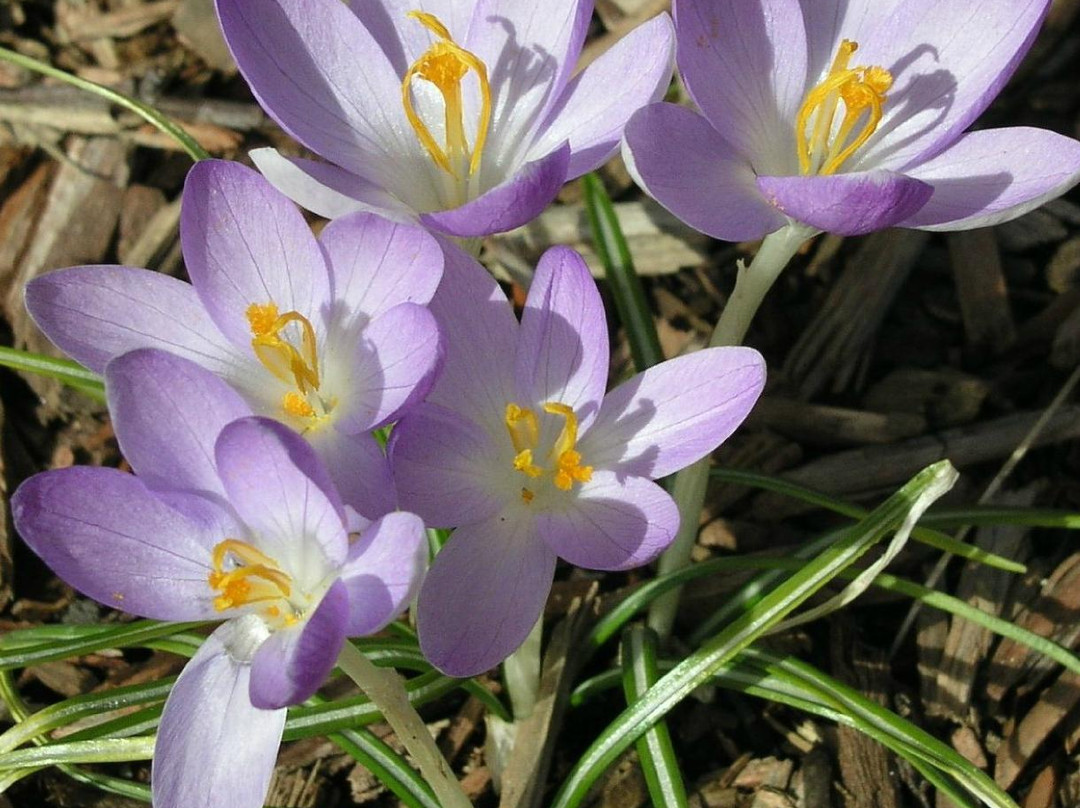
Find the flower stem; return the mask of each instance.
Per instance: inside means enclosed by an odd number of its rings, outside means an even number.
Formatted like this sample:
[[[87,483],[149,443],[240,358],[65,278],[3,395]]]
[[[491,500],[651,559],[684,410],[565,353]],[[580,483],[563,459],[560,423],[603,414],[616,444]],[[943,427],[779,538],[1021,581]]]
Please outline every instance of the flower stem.
[[[422,775],[431,787],[443,808],[472,808],[471,804],[436,745],[425,724],[410,704],[401,677],[392,669],[377,667],[350,642],[346,642],[337,660],[339,668],[354,681],[380,711],[406,749],[416,762]]]
[[[709,343],[710,347],[740,345],[764,297],[782,271],[805,241],[814,234],[805,227],[792,223],[766,236],[749,266],[740,262],[734,290],[717,323]],[[676,473],[672,493],[680,512],[680,528],[673,543],[660,558],[658,574],[663,575],[682,569],[689,564],[692,549],[695,543],[706,492],[710,459],[707,457]],[[661,638],[669,637],[675,618],[681,589],[676,589],[657,599],[650,608],[648,624]]]

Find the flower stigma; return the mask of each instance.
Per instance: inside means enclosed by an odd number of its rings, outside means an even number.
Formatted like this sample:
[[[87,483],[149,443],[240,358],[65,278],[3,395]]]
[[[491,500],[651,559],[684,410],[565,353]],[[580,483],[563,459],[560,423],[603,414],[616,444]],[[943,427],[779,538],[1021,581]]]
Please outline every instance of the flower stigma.
[[[850,68],[849,61],[858,48],[857,42],[845,39],[841,43],[826,78],[808,92],[797,114],[795,128],[800,174],[833,175],[875,132],[882,118],[886,96],[894,81],[889,71],[879,66]],[[844,106],[844,116],[834,134],[833,125],[840,101]],[[864,119],[864,111],[867,115],[861,129],[853,136],[859,122]]]
[[[278,628],[296,624],[309,604],[310,598],[300,599],[294,596],[292,578],[280,568],[276,561],[248,543],[235,539],[225,539],[214,547],[212,553],[212,570],[207,578],[211,588],[220,593],[213,601],[214,609],[221,611],[257,604],[263,617],[275,623]]]
[[[532,479],[539,479],[550,472],[552,484],[561,491],[570,491],[575,482],[582,483],[591,480],[593,468],[582,464],[582,456],[576,449],[578,422],[572,408],[560,402],[549,402],[542,405],[544,412],[563,418],[563,426],[547,457],[552,466],[547,469],[535,463],[534,455],[540,436],[539,419],[534,411],[514,403],[506,404],[505,421],[516,454],[513,460],[514,469]],[[535,491],[526,486],[521,489],[522,500],[529,505],[535,498]]]
[[[320,377],[316,338],[312,322],[294,310],[279,315],[278,308],[273,302],[265,304],[251,303],[245,312],[252,332],[252,347],[261,364],[280,380],[295,387],[281,398],[281,406],[285,414],[307,421],[304,431],[315,427],[330,414],[336,404],[336,398],[327,399],[319,395]],[[298,326],[300,333],[299,347],[281,334],[292,322]]]
[[[419,140],[434,162],[444,171],[458,180],[474,175],[478,172],[491,118],[491,94],[486,65],[474,54],[455,43],[447,29],[434,15],[420,11],[412,11],[407,14],[440,38],[415,61],[405,73],[402,84],[402,96],[405,113]],[[445,128],[445,144],[441,147],[415,109],[412,88],[414,78],[424,79],[434,85],[442,95],[444,106]],[[474,144],[470,151],[465,132],[461,82],[471,70],[476,74],[481,94],[481,106]]]

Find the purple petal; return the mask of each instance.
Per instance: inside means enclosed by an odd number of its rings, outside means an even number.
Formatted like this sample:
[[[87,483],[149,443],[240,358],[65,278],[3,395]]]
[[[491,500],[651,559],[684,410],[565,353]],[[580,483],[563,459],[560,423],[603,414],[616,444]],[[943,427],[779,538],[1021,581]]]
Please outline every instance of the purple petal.
[[[319,238],[329,261],[335,300],[352,312],[361,312],[368,318],[375,318],[401,303],[427,304],[435,293],[442,275],[444,260],[441,248],[428,232],[420,228],[392,222],[375,215],[361,213],[337,219],[325,227]]]
[[[674,54],[674,31],[668,14],[661,14],[631,31],[572,81],[551,113],[540,137],[530,148],[530,157],[539,157],[568,142],[572,151],[567,176],[572,179],[598,167],[616,153],[627,120],[639,108],[662,97],[670,81]]]
[[[442,334],[445,353],[442,370],[429,400],[473,417],[488,417],[497,421],[503,418],[506,405],[514,396],[514,357],[519,325],[509,302],[498,285],[481,265],[452,244],[444,243],[445,265],[443,280],[429,306]]]
[[[208,638],[185,667],[167,699],[156,739],[151,776],[154,807],[168,808],[261,808],[268,792],[286,716],[286,710],[262,710],[253,706],[248,696],[251,667],[231,655],[228,647],[242,630],[235,620],[222,625]]]
[[[403,509],[419,514],[429,526],[450,527],[482,521],[494,515],[502,506],[503,499],[490,480],[498,477],[501,461],[505,461],[507,475],[511,472],[510,457],[502,458],[489,433],[473,422],[450,410],[428,403],[414,410],[397,424],[391,435],[389,452],[400,504]]]
[[[458,677],[472,676],[492,668],[520,646],[540,617],[552,583],[556,556],[536,534],[531,519],[518,519],[506,515],[458,529],[436,557],[421,587],[417,609],[418,632],[421,649],[434,666],[448,675]]]
[[[666,476],[707,455],[728,438],[747,416],[762,391],[765,380],[765,362],[756,350],[740,346],[707,349],[666,361],[635,376],[605,396],[598,418],[579,444],[584,463],[623,474],[653,478]]]
[[[994,225],[1015,218],[1064,193],[1080,181],[1080,142],[1046,130],[1022,127],[975,131],[965,135],[941,154],[911,171],[911,175],[934,186],[933,197],[913,216],[900,225],[935,230],[955,230]]]
[[[427,564],[428,551],[424,523],[414,514],[403,512],[389,513],[366,528],[350,547],[347,561],[341,570],[341,581],[348,591],[349,613],[347,636],[365,636],[379,631],[404,611],[415,596]]]
[[[250,347],[253,332],[245,314],[250,305],[275,303],[282,314],[294,310],[318,325],[330,300],[330,277],[320,249],[297,207],[257,173],[232,161],[207,160],[196,164],[188,175],[184,191],[181,224],[181,237],[187,269],[199,296],[221,330],[239,346]]]
[[[314,612],[304,618],[295,626],[275,631],[257,650],[252,660],[249,694],[251,703],[260,709],[272,710],[300,703],[313,695],[329,675],[345,641],[350,606],[348,593],[341,581],[335,581],[329,588]]]
[[[402,221],[415,220],[415,213],[380,185],[330,163],[283,155],[269,147],[252,150],[249,155],[256,167],[273,186],[300,206],[330,220],[359,211],[372,211]]]
[[[191,285],[170,277],[146,270],[120,266],[81,266],[48,273],[29,282],[25,291],[25,304],[32,317],[46,335],[62,350],[92,370],[102,372],[109,360],[130,350],[149,347],[158,348],[190,359],[220,375],[231,373],[240,360],[240,355],[214,324]]]
[[[408,12],[415,10],[431,14],[444,24],[456,42],[464,45],[474,10],[472,3],[463,3],[458,0],[351,0],[350,7],[379,44],[399,75],[404,75],[409,66],[427,50],[431,43],[430,33],[415,20],[407,18]]]
[[[521,167],[511,178],[480,196],[457,208],[422,215],[420,219],[422,223],[444,233],[461,238],[480,237],[509,230],[527,223],[539,215],[554,198],[566,180],[570,157],[570,145],[564,145],[554,151]]]
[[[368,519],[374,519],[396,509],[397,503],[393,480],[388,459],[374,437],[368,433],[346,434],[334,428],[318,431],[308,437],[320,459],[325,465],[343,502]]]
[[[756,177],[748,160],[738,154],[700,114],[673,104],[661,103],[645,107],[633,115],[626,127],[623,145],[623,155],[630,173],[642,188],[668,210],[694,228],[716,238],[731,241],[753,240],[777,229],[786,223],[785,217],[765,201],[756,184]]]
[[[805,24],[808,52],[808,89],[824,79],[837,53],[840,42],[847,39],[860,44],[860,64],[864,51],[863,44],[883,20],[889,19],[896,9],[910,0],[817,0],[800,4]]]
[[[424,307],[411,303],[401,303],[378,317],[365,328],[353,362],[346,372],[351,376],[342,388],[350,390],[350,401],[340,403],[343,411],[338,422],[339,430],[350,434],[378,428],[393,420],[424,397],[430,389],[442,357],[441,340],[434,316]]]
[[[719,134],[732,145],[736,153],[753,159],[758,173],[787,173],[797,169],[794,133],[792,124],[805,92],[807,48],[802,11],[798,0],[768,0],[723,4],[710,0],[677,0],[673,5],[677,43],[677,60],[690,95]]]
[[[607,324],[598,289],[583,259],[569,247],[552,247],[541,257],[524,307],[516,355],[517,388],[525,399],[523,406],[553,402],[563,403],[574,409],[583,430],[595,416],[606,387],[609,355]]]
[[[286,571],[304,568],[309,542],[316,542],[330,567],[341,565],[348,550],[343,506],[327,472],[308,443],[286,427],[268,419],[251,417],[232,422],[221,433],[216,443],[215,453],[218,470],[230,502],[254,534],[254,542],[258,548],[280,562]]]
[[[214,462],[214,444],[222,428],[235,419],[252,415],[251,409],[230,386],[215,375],[186,359],[153,349],[142,349],[119,356],[108,364],[105,374],[110,410],[122,453],[146,485],[152,488],[224,493]]]
[[[956,140],[1000,92],[1032,43],[1049,6],[1049,0],[974,0],[962,3],[942,3],[937,0],[905,0],[889,17],[877,16],[879,23],[861,44],[857,59],[860,65],[881,65],[889,69],[895,79],[885,105],[885,115],[875,134],[848,169],[876,167],[906,172]]]
[[[920,180],[890,171],[879,170],[850,174],[799,176],[760,176],[756,182],[767,200],[792,219],[822,231],[847,236],[860,235],[892,226],[910,217],[928,201],[933,192],[932,186]]]
[[[668,547],[675,537],[679,524],[678,508],[669,494],[657,484],[642,477],[621,475],[607,471],[595,471],[590,482],[582,484],[573,501],[561,510],[538,514],[536,521],[538,533],[557,555],[578,566],[602,570],[623,570],[647,564]]]
[[[152,619],[178,621],[211,619],[217,616],[208,579],[211,568],[211,548],[222,539],[163,503],[137,477],[111,469],[92,467],[72,467],[38,474],[25,481],[13,495],[11,503],[14,523],[20,535],[57,575],[82,593],[108,606]]]

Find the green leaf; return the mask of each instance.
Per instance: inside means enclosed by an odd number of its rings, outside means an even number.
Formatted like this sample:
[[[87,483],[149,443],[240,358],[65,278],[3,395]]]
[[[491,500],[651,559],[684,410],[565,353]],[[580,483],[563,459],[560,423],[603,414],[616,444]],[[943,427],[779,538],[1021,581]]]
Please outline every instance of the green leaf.
[[[0,672],[50,661],[79,656],[107,649],[144,646],[152,640],[185,632],[204,624],[198,623],[173,624],[149,620],[141,620],[117,626],[79,626],[38,628],[11,632],[0,639]]]
[[[97,374],[70,360],[56,358],[0,346],[0,365],[19,371],[32,373],[55,379],[100,401],[105,401],[104,384],[102,378]]]

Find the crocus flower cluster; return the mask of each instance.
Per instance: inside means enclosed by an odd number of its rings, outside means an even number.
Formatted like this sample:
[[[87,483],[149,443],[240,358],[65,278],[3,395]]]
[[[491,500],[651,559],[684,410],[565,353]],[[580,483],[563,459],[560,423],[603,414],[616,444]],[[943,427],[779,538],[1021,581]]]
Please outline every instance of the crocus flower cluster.
[[[895,225],[930,230],[957,230],[996,224],[1015,217],[1066,191],[1080,180],[1080,142],[1039,128],[1017,127],[965,132],[1003,87],[1031,45],[1051,0],[978,0],[970,3],[933,0],[759,0],[727,3],[716,0],[674,0],[678,68],[701,114],[672,104],[653,104],[636,113],[626,128],[623,153],[636,180],[650,195],[696,229],[726,240],[756,239],[793,221],[813,231],[855,235]]]

